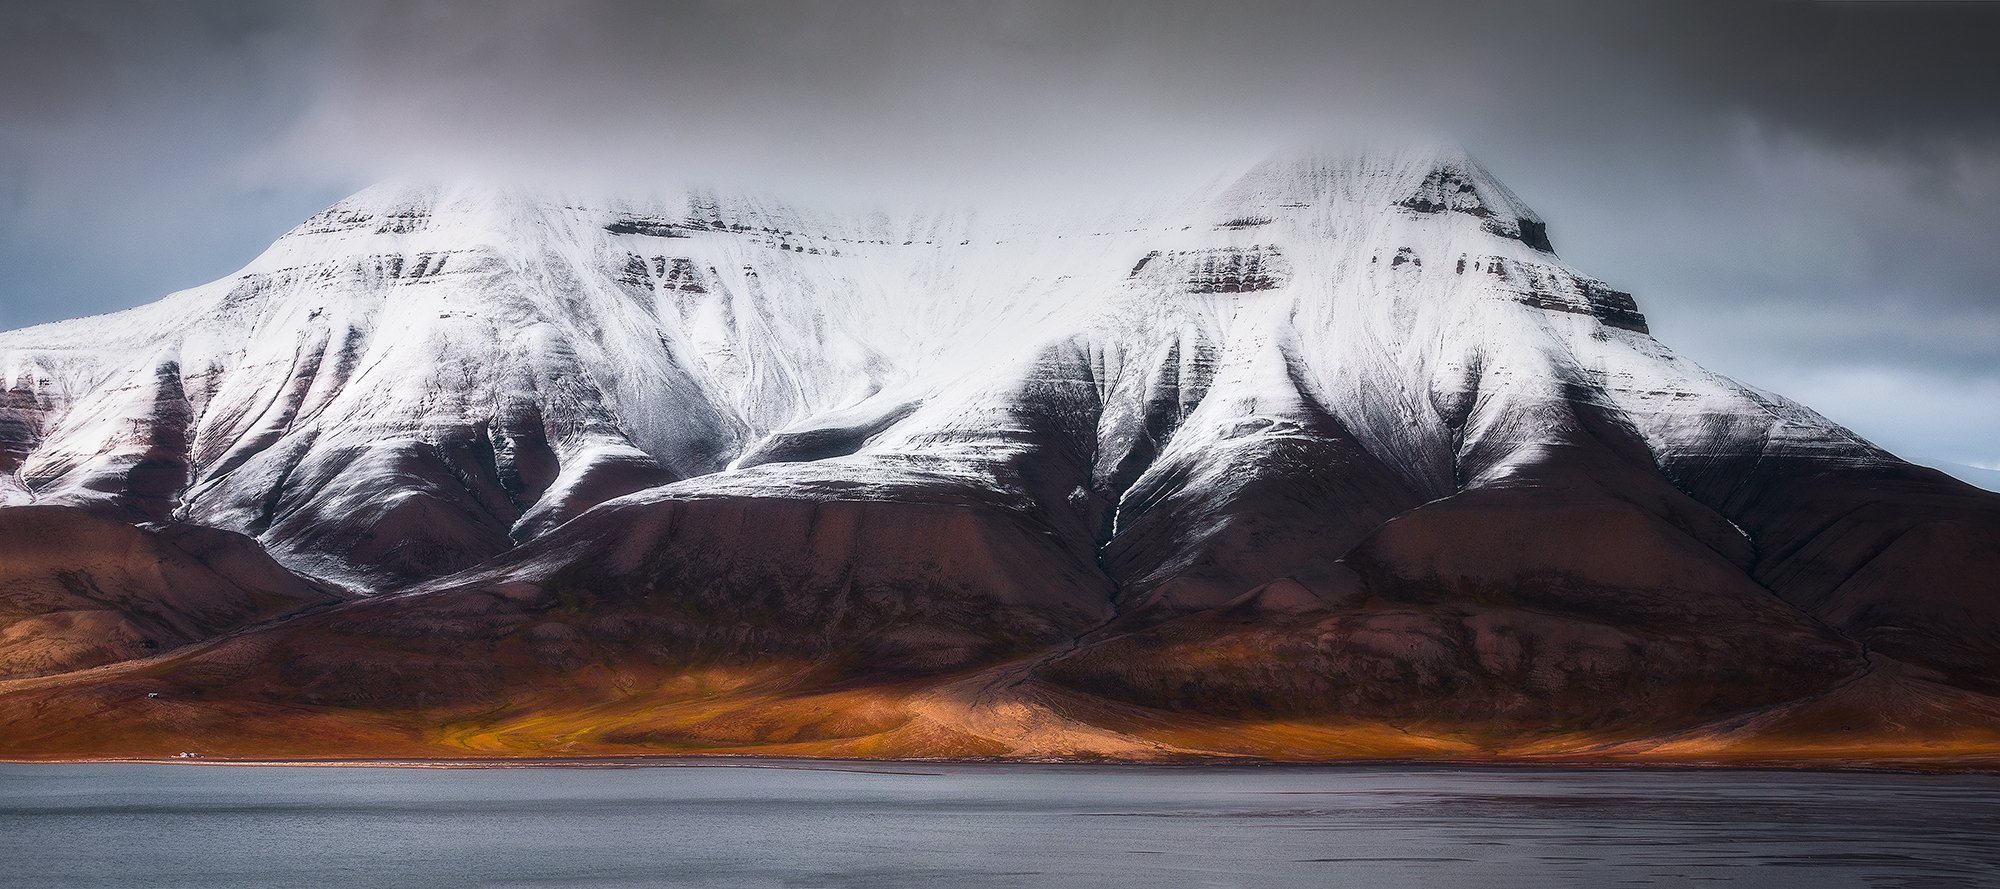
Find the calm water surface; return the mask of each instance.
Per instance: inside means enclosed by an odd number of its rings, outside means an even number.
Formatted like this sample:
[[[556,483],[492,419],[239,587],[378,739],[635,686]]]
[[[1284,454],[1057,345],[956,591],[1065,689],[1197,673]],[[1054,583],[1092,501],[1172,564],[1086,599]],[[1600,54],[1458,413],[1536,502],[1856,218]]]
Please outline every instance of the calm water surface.
[[[825,765],[592,769],[237,768],[154,765],[0,765],[0,886],[238,886],[1137,887],[1478,887],[1615,886],[1930,887],[2000,886],[2000,776],[1390,767],[1143,767],[1027,765],[917,765],[849,772]]]

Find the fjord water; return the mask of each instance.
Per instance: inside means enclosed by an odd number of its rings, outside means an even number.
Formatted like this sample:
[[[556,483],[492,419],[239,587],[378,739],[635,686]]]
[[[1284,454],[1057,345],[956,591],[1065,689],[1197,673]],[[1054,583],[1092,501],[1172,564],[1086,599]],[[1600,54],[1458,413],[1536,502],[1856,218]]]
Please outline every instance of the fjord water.
[[[1480,887],[1741,885],[1767,887],[2000,885],[2000,776],[1807,772],[1423,767],[1195,767],[774,763],[721,766],[464,769],[225,767],[124,764],[0,766],[0,886],[373,886],[1220,887],[1291,886]]]

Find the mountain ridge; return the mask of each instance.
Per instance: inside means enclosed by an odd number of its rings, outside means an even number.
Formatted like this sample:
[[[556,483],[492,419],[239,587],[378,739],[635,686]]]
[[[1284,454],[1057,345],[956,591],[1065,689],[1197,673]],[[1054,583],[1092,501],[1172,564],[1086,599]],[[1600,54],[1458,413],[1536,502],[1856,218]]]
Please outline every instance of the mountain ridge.
[[[646,201],[585,202],[480,188],[375,188],[315,215],[236,275],[127,313],[0,334],[0,462],[12,500],[251,535],[292,571],[344,589],[345,602],[67,683],[0,679],[0,706],[97,706],[143,676],[280,726],[299,705],[325,723],[436,733],[438,707],[475,722],[559,687],[622,716],[564,730],[601,750],[767,749],[769,728],[848,696],[879,718],[826,741],[899,752],[1127,753],[1255,748],[1261,725],[1317,723],[1311,745],[1396,724],[1439,727],[1411,750],[1526,750],[1566,731],[1578,749],[1640,743],[1863,684],[1928,683],[1971,716],[1882,731],[1992,738],[1984,697],[2000,674],[2000,499],[1899,460],[1804,407],[1703,370],[1654,340],[1634,298],[1559,261],[1541,217],[1460,151],[1283,154],[1183,199],[1140,209],[996,220],[973,214],[830,216],[704,188]],[[685,721],[705,675],[730,677],[710,705],[748,708],[719,729]],[[61,731],[21,743],[61,746]]]

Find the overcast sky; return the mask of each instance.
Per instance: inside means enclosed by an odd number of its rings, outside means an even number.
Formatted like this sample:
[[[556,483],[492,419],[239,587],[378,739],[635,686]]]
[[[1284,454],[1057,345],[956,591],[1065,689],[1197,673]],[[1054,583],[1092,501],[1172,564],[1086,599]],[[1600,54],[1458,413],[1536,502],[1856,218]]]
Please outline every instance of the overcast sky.
[[[1557,250],[1571,265],[1634,292],[1660,338],[1713,368],[1801,400],[1907,457],[2000,467],[2000,24],[2000,3],[1418,3],[736,2],[27,2],[0,0],[0,329],[122,308],[229,274],[302,218],[377,178],[480,171],[621,183],[720,181],[830,201],[996,203],[1187,187],[1280,147],[1359,136],[1434,137],[1462,143],[1548,219]]]

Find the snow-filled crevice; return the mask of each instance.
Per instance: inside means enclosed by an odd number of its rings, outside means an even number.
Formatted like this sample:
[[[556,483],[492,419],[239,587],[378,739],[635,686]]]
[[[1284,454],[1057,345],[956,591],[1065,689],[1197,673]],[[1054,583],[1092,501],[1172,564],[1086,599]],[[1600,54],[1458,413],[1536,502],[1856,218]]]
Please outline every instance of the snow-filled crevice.
[[[756,194],[693,188],[642,199],[463,184],[373,187],[306,221],[235,275],[124,313],[0,334],[0,372],[15,380],[57,357],[123,374],[165,355],[186,369],[194,483],[180,498],[189,518],[268,536],[284,552],[333,564],[378,558],[415,571],[540,535],[603,500],[656,484],[766,491],[824,489],[877,498],[914,475],[1001,498],[1108,553],[1137,529],[1163,546],[1192,545],[1245,522],[1239,492],[1301,484],[1370,516],[1406,499],[1440,497],[1552,452],[1577,425],[1567,400],[1576,396],[1621,413],[1663,467],[1705,452],[1734,453],[1777,427],[1785,450],[1853,456],[1862,445],[1803,408],[1755,395],[1673,356],[1650,338],[1632,297],[1560,264],[1534,211],[1460,151],[1418,150],[1282,154],[1185,196],[1008,216],[961,212],[826,214]],[[44,422],[40,437],[2,430],[34,483],[101,450],[82,421],[45,426],[51,410],[130,397],[122,377],[79,379],[80,391],[23,413],[10,385],[6,415]],[[370,517],[440,527],[433,558],[355,548]],[[1335,514],[1307,504],[1298,520],[1329,523],[1328,546],[1351,536]]]

